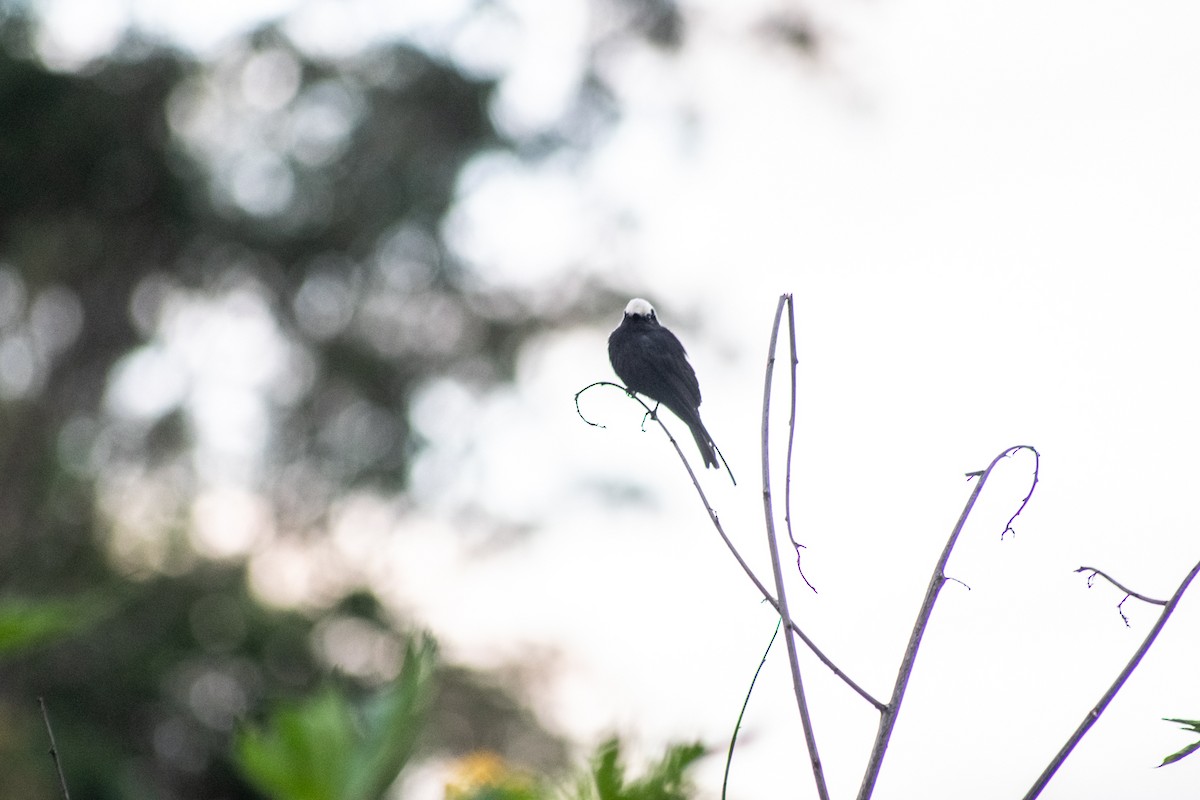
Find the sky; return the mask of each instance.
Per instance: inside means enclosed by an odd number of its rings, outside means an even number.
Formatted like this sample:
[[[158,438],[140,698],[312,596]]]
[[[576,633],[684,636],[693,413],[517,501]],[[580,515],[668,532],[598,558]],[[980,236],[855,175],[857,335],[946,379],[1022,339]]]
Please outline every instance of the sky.
[[[693,35],[674,60],[636,49],[608,66],[627,114],[613,136],[583,164],[550,163],[533,172],[504,161],[474,164],[448,231],[487,282],[524,287],[573,270],[572,247],[600,247],[609,282],[646,296],[687,346],[704,390],[703,418],[740,479],[735,489],[721,472],[700,476],[724,527],[766,580],[759,436],[767,339],[778,296],[793,293],[797,317],[799,402],[792,502],[813,594],[792,574],[792,615],[838,664],[878,697],[887,697],[931,569],[972,487],[965,477],[1011,445],[1035,445],[1042,455],[1037,491],[1009,537],[999,534],[1028,489],[1033,463],[1026,453],[1001,463],[966,527],[925,640],[875,797],[1020,797],[1122,668],[1158,614],[1130,600],[1119,615],[1120,591],[1072,572],[1082,564],[1101,568],[1140,593],[1166,598],[1199,557],[1197,344],[1200,340],[1200,59],[1192,4],[1092,2],[960,4],[927,0],[811,6],[828,48],[812,63],[748,35],[769,5],[684,2]],[[487,667],[538,655],[550,668],[529,700],[548,722],[586,743],[618,730],[651,755],[666,742],[700,737],[721,753],[775,620],[719,542],[671,448],[616,391],[587,393],[583,409],[607,428],[587,427],[575,414],[574,391],[611,376],[603,330],[581,328],[544,337],[524,355],[516,386],[480,399],[447,382],[429,387],[413,422],[436,443],[415,472],[423,509],[401,512],[370,496],[346,497],[330,547],[367,568],[390,600],[431,625],[450,654]],[[1200,762],[1153,768],[1190,740],[1161,717],[1200,717],[1196,627],[1200,605],[1193,588],[1134,677],[1043,794],[1046,798],[1194,797]],[[578,2],[512,1],[522,26],[490,58],[512,70],[496,114],[515,130],[536,124],[560,104],[588,18]],[[751,699],[731,781],[731,797],[813,796],[782,647],[775,649]],[[252,17],[297,9],[296,35],[326,29],[330,3],[188,4],[47,2],[53,14],[134,20],[208,53]],[[832,796],[855,794],[878,717],[811,658],[801,660]],[[332,50],[393,30],[429,41],[448,5],[353,2],[325,44]],[[484,550],[448,511],[469,496],[531,534]],[[595,207],[627,209],[637,227],[613,245],[585,221]],[[775,375],[772,469],[781,476],[788,380]],[[66,61],[87,47],[82,27],[60,26],[44,46]],[[438,773],[415,775],[411,797],[437,797]],[[711,757],[699,773],[715,798],[723,759]],[[396,530],[383,552],[360,530]],[[596,490],[624,480],[640,488],[637,496]]]

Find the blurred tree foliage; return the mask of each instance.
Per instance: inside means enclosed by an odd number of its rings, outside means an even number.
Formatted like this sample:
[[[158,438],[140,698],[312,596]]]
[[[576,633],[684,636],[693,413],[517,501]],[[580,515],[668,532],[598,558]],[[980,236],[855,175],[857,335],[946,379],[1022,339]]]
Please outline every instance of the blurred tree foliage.
[[[274,27],[254,32],[212,64],[130,36],[113,53],[74,72],[42,65],[31,42],[34,22],[17,6],[0,6],[0,581],[5,642],[0,665],[0,797],[39,798],[56,794],[35,699],[46,696],[72,793],[85,798],[258,797],[230,765],[230,739],[237,720],[254,716],[271,698],[310,692],[331,668],[313,642],[329,630],[350,631],[352,643],[392,658],[354,678],[366,684],[392,677],[403,627],[365,591],[321,607],[287,611],[265,606],[249,588],[242,559],[203,557],[189,538],[200,493],[225,481],[241,487],[267,509],[257,518],[279,536],[318,536],[332,501],[353,486],[402,494],[418,442],[407,420],[414,393],[432,378],[449,375],[477,388],[508,380],[523,342],[551,326],[584,322],[609,299],[579,282],[547,287],[536,305],[479,288],[448,252],[440,231],[464,163],[483,150],[516,146],[496,133],[487,113],[493,86],[405,44],[388,44],[336,60],[306,55]],[[484,747],[504,751],[520,740],[525,760],[561,763],[565,750],[497,682],[445,665],[425,747],[454,753]],[[250,373],[223,377],[220,367],[231,351],[246,350]],[[213,444],[212,417],[236,420],[231,442]],[[193,347],[180,358],[164,351],[171,333]],[[181,376],[172,358],[201,365]]]
[[[90,799],[260,797],[233,768],[230,743],[238,720],[260,718],[276,699],[312,694],[329,677],[331,647],[358,648],[366,667],[344,678],[369,690],[399,673],[406,628],[365,589],[289,611],[266,605],[251,588],[244,548],[196,547],[196,521],[223,504],[205,500],[214,489],[233,486],[243,505],[239,524],[215,513],[218,536],[251,519],[260,543],[322,536],[333,502],[355,488],[402,498],[421,442],[409,420],[414,396],[432,381],[449,377],[478,390],[510,380],[522,345],[546,329],[589,322],[624,301],[576,274],[527,297],[489,287],[454,257],[442,234],[464,166],[481,152],[506,151],[525,159],[588,145],[619,112],[595,64],[609,46],[636,38],[652,48],[675,49],[686,34],[683,18],[670,0],[595,0],[608,28],[593,40],[574,103],[556,123],[517,142],[499,133],[489,113],[497,83],[409,44],[394,41],[337,58],[306,53],[275,25],[247,34],[207,62],[131,33],[108,55],[69,71],[44,64],[35,45],[37,22],[23,2],[0,4],[0,797],[49,798],[57,793],[35,698],[46,696],[72,794]],[[541,769],[564,763],[565,749],[496,680],[440,663],[436,697],[417,753],[494,751]]]

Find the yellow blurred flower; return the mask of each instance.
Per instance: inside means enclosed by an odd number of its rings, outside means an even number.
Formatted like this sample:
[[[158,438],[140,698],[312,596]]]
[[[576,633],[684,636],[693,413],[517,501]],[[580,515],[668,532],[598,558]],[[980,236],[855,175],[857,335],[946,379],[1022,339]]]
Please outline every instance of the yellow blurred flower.
[[[532,782],[527,774],[506,763],[502,757],[491,751],[482,750],[468,754],[455,763],[445,789],[445,800],[466,800],[478,796],[486,790],[497,790],[501,796],[509,794],[521,796],[526,795],[532,788]]]

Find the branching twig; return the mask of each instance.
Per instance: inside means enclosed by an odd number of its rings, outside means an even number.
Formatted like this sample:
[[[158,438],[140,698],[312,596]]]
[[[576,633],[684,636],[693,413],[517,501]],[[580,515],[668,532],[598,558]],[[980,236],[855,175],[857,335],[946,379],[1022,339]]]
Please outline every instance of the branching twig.
[[[945,568],[952,551],[975,503],[995,466],[1003,459],[1025,449],[1038,453],[1032,446],[1016,446],[1007,449],[994,458],[990,465],[981,472],[969,473],[968,477],[978,477],[978,481],[966,503],[936,565],[901,664],[891,698],[886,708],[882,711],[876,738],[858,796],[859,800],[867,800],[873,792],[883,760],[915,661],[916,656],[938,595],[947,580]],[[1024,508],[1030,498],[1028,494],[1019,508]],[[1010,519],[1009,524],[1015,519],[1015,515]]]
[[[1135,596],[1150,603],[1164,605],[1163,611],[1133,656],[1101,699],[1085,716],[1082,722],[1031,787],[1023,800],[1033,800],[1040,795],[1050,780],[1078,743],[1096,722],[1139,664],[1168,620],[1188,586],[1200,571],[1199,561],[1185,577],[1169,601],[1164,603],[1146,598],[1128,590],[1098,570],[1083,568],[1076,571],[1091,570],[1095,574],[1101,575],[1130,596]]]
[[[1087,588],[1091,589],[1098,575],[1126,594],[1117,605],[1117,613],[1121,615],[1121,620],[1129,628],[1129,619],[1124,612],[1124,604],[1131,596],[1145,603],[1149,603],[1153,606],[1165,606],[1166,600],[1157,600],[1137,593],[1132,589],[1125,588],[1107,573],[1090,566],[1082,566],[1074,572],[1089,572],[1093,574],[1087,577]]]
[[[1130,620],[1123,610],[1124,603],[1132,597],[1150,604],[1165,606],[1168,601],[1154,599],[1130,590],[1102,571],[1094,568],[1083,566],[1074,571],[1078,573],[1090,571],[1092,574],[1088,576],[1087,585],[1091,588],[1095,578],[1100,575],[1126,594],[1117,605],[1118,612],[1126,627],[1130,627]]]
[[[1077,573],[1089,572],[1093,573],[1088,577],[1087,581],[1089,588],[1093,585],[1094,579],[1098,576],[1103,578],[1120,590],[1128,597],[1133,597],[1149,604],[1162,606],[1166,606],[1169,601],[1152,598],[1132,590],[1123,585],[1103,571],[1089,566],[1082,566],[1073,571]]]
[[[39,696],[38,700],[50,743],[49,753],[55,766],[58,776],[62,793],[64,800],[70,800],[70,798],[65,777],[59,756],[55,739],[49,718],[47,708],[43,697]]]

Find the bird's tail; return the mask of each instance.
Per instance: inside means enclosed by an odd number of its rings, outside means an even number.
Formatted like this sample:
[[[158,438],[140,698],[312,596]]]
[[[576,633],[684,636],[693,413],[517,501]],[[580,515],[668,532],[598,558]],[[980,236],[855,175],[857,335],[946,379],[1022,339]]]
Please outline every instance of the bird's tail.
[[[704,461],[706,468],[712,467],[719,468],[715,444],[701,421],[697,418],[689,422],[689,426]]]
[[[688,422],[689,427],[697,444],[705,463],[706,468],[718,468],[718,457],[729,474],[731,480],[736,487],[736,479],[720,451],[697,415],[694,419]]]

